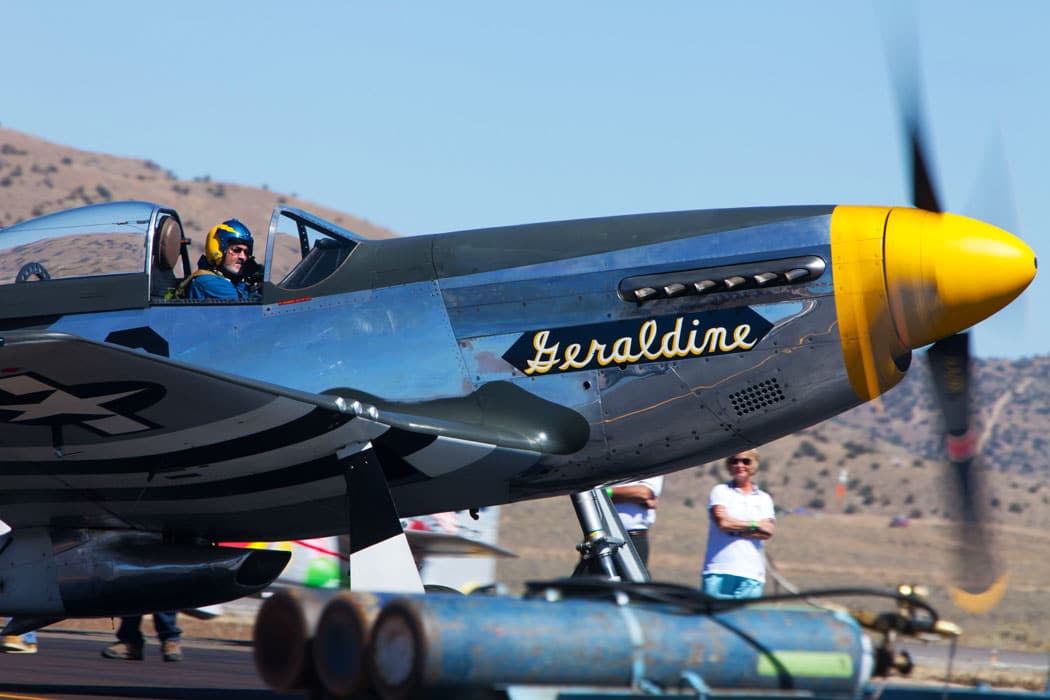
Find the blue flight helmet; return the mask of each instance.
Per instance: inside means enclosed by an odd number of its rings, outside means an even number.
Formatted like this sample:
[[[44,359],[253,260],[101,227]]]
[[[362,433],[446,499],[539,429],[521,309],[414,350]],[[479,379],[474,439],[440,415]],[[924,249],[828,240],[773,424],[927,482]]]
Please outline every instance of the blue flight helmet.
[[[209,263],[216,267],[220,266],[229,243],[235,241],[245,243],[248,247],[250,257],[253,251],[253,239],[250,231],[247,226],[235,218],[225,221],[213,227],[207,236],[205,243],[205,256]]]

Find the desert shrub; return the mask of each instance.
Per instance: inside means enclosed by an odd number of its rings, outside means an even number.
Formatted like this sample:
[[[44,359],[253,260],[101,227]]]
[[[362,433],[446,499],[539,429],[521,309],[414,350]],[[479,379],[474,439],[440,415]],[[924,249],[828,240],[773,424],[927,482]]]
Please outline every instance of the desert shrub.
[[[823,455],[814,444],[807,440],[802,440],[794,454],[793,457],[798,458],[804,458],[808,457],[817,459],[817,461],[825,461]]]
[[[852,459],[859,455],[871,451],[871,449],[864,445],[850,441],[847,441],[843,446],[847,453],[847,458]]]

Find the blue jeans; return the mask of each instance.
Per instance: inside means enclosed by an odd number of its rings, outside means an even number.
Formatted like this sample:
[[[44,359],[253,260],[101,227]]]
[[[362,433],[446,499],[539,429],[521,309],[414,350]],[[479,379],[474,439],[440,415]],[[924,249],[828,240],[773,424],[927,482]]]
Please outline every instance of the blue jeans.
[[[154,628],[161,642],[172,640],[178,641],[182,632],[176,625],[176,612],[170,612],[157,612],[153,613]],[[122,617],[116,636],[119,641],[138,645],[144,643],[144,637],[140,629],[143,615]]]
[[[704,574],[702,578],[702,588],[704,593],[714,598],[727,599],[744,599],[761,597],[764,583],[755,579],[748,578],[727,574]]]

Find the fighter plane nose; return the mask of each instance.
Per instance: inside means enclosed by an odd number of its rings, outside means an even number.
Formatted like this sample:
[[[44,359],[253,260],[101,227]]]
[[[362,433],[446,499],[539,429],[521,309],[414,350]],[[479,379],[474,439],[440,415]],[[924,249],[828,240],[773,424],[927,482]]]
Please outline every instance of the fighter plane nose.
[[[844,363],[853,389],[861,400],[871,400],[899,382],[908,366],[912,350],[971,327],[1006,306],[1025,289],[1035,276],[1036,260],[1033,251],[1015,236],[988,224],[960,216],[903,208],[840,206],[834,209],[831,220],[831,252],[838,325]]]
[[[1036,270],[1036,255],[1025,243],[1005,231],[984,222],[952,214],[895,208],[889,212],[884,233],[884,260],[887,294],[894,326],[900,339],[907,348],[915,349],[973,326],[1006,306],[1022,292],[1034,278]]]

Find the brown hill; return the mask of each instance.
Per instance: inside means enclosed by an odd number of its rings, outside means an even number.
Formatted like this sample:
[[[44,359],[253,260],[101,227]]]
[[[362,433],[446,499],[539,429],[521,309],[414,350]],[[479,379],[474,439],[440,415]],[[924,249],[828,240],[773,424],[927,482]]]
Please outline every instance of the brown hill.
[[[178,210],[187,234],[198,248],[211,226],[233,216],[244,221],[259,239],[264,239],[272,210],[278,203],[301,208],[366,237],[383,239],[394,233],[358,217],[329,209],[299,198],[272,192],[266,189],[213,181],[206,176],[184,181],[153,161],[96,154],[48,142],[12,129],[0,128],[0,228],[54,211],[112,200],[146,200],[168,205]]]

